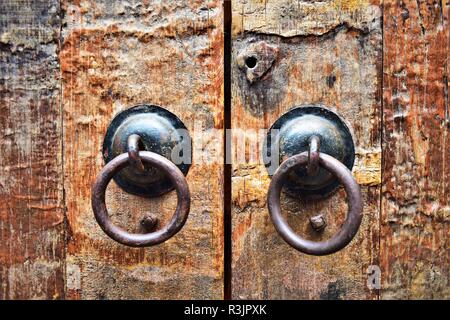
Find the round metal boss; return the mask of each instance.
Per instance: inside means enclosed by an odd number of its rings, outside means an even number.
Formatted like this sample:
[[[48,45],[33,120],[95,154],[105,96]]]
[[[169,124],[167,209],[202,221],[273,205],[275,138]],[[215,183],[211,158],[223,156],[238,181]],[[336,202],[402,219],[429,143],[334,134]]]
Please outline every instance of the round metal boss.
[[[355,157],[355,150],[352,135],[346,124],[337,114],[321,105],[306,105],[294,108],[277,119],[268,132],[263,147],[263,154],[264,162],[269,174],[273,175],[279,164],[290,157],[309,150],[309,146],[311,142],[311,137],[316,136],[320,141],[320,153],[325,153],[342,162],[350,171],[353,166]],[[285,179],[284,191],[293,196],[305,196],[315,198],[327,197],[336,190],[339,185],[339,180],[331,173],[323,168],[319,168],[312,175],[306,166],[300,166],[291,172]]]
[[[108,127],[103,144],[103,156],[106,164],[117,156],[129,151],[128,138],[133,135],[139,136],[139,150],[154,152],[174,162],[184,175],[188,173],[192,157],[191,138],[186,127],[180,119],[172,113],[158,106],[145,104],[135,106],[116,115]],[[114,176],[114,180],[125,192],[145,197],[157,197],[175,188],[165,173],[148,163],[144,163],[144,170],[138,170],[137,166],[127,166]],[[190,154],[182,154],[186,152]]]

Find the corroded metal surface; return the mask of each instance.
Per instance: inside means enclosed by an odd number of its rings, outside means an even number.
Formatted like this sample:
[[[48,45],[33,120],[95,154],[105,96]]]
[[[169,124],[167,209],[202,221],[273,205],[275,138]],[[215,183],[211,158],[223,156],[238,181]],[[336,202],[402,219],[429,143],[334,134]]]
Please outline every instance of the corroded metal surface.
[[[161,229],[154,232],[140,233],[130,233],[115,225],[111,220],[109,216],[105,201],[106,188],[113,177],[126,166],[131,164],[129,154],[125,152],[111,160],[100,172],[92,188],[92,208],[97,222],[106,234],[116,241],[122,244],[133,247],[145,247],[157,245],[168,240],[181,230],[187,220],[190,208],[190,194],[188,185],[184,176],[177,166],[164,157],[155,153],[147,151],[140,151],[138,156],[140,160],[150,164],[156,169],[161,171],[169,178],[177,193],[177,206],[174,214],[169,223]],[[144,226],[149,226],[148,222],[152,222],[147,219],[142,221],[148,221]],[[125,201],[124,205],[128,205]]]
[[[130,135],[129,135],[127,139],[127,151],[129,159],[130,166],[134,168],[137,172],[141,172],[141,173],[145,172],[145,168],[141,158],[140,159],[139,152],[140,149],[139,144],[141,139],[139,135],[134,133]]]
[[[102,150],[104,161],[108,163],[124,152],[128,152],[132,161],[132,165],[124,168],[114,176],[114,181],[126,192],[143,197],[157,197],[171,191],[175,188],[169,178],[149,164],[139,164],[136,153],[137,149],[153,152],[163,156],[171,161],[187,176],[192,162],[192,139],[185,125],[177,116],[164,108],[149,104],[140,104],[128,108],[116,115],[109,125],[106,131]],[[178,156],[183,151],[183,157]],[[138,134],[139,140],[135,137]]]
[[[296,234],[288,225],[281,212],[280,197],[282,188],[285,181],[290,172],[301,166],[307,165],[309,157],[307,151],[300,154],[292,156],[282,163],[273,176],[269,186],[267,200],[269,213],[276,229],[280,235],[289,245],[303,253],[310,254],[318,256],[332,254],[344,248],[354,237],[358,231],[362,218],[362,211],[363,207],[360,188],[350,172],[345,165],[331,156],[323,153],[319,155],[319,164],[336,176],[345,189],[348,201],[348,211],[344,222],[340,230],[328,240],[317,242],[304,239]]]
[[[307,170],[307,174],[310,176],[316,176],[318,173],[320,166],[319,168],[320,162],[319,164],[320,150],[320,138],[316,135],[312,135],[309,139],[308,157]]]
[[[347,125],[339,115],[322,105],[303,105],[292,109],[278,118],[270,128],[265,139],[262,153],[265,158],[265,165],[271,176],[279,164],[294,155],[310,150],[311,140],[314,136],[321,139],[321,151],[341,161],[348,169],[352,169],[355,158],[355,149],[352,135]],[[327,197],[339,188],[339,182],[336,176],[329,172],[324,168],[319,168],[314,175],[308,173],[308,166],[300,166],[286,178],[284,189],[291,195],[319,199]]]
[[[312,227],[316,232],[320,232],[324,230],[326,226],[326,221],[323,215],[324,214],[317,214],[319,215],[311,216],[309,220]]]

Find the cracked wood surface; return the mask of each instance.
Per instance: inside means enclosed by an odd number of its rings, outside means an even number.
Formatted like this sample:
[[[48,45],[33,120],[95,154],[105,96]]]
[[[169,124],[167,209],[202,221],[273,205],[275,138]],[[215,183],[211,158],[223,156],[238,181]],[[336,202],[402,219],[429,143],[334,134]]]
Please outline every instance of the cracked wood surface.
[[[364,222],[357,238],[342,252],[330,257],[310,257],[294,252],[275,233],[267,213],[265,200],[269,179],[263,166],[256,163],[243,165],[236,160],[233,169],[233,297],[239,298],[317,298],[446,299],[450,298],[448,241],[450,163],[448,134],[449,128],[449,18],[450,6],[447,1],[384,1],[383,60],[381,65],[380,4],[372,1],[237,1],[233,3],[234,60],[241,68],[233,68],[233,127],[268,128],[278,116],[296,104],[319,102],[332,105],[350,124],[356,139],[356,164],[353,172],[365,195]],[[314,237],[307,225],[307,217],[315,212],[325,212],[329,222],[337,213],[340,220],[344,210],[340,193],[319,205],[285,197],[285,209],[292,227],[299,232]],[[370,264],[381,267],[381,290],[368,290],[366,270]],[[257,54],[254,48],[261,41],[275,48],[278,58],[273,62],[273,54]],[[243,56],[257,56],[263,63],[250,70],[243,68]],[[331,232],[336,229],[339,221],[332,226]]]
[[[284,0],[233,0],[232,128],[247,129],[247,152],[233,151],[232,203],[233,207],[233,298],[279,299],[284,298],[339,299],[351,298],[450,299],[448,246],[450,201],[449,102],[448,95],[449,79],[450,5],[448,1],[384,1],[381,14],[381,2],[365,0],[294,1]],[[93,0],[61,1],[47,0],[3,0],[0,5],[0,201],[0,299],[109,299],[222,298],[223,284],[222,165],[194,164],[187,176],[192,195],[192,211],[184,229],[165,245],[148,249],[127,248],[111,241],[95,223],[90,205],[90,185],[103,164],[101,157],[101,144],[106,127],[115,114],[138,102],[150,102],[162,105],[179,116],[193,133],[195,119],[202,121],[202,129],[223,127],[223,72],[222,3],[218,1],[121,1]],[[263,165],[252,160],[251,149],[259,150],[258,128],[267,128],[283,113],[297,105],[317,102],[329,105],[346,119],[356,139],[356,161],[353,173],[364,191],[365,216],[359,233],[348,248],[332,256],[319,258],[300,254],[283,242],[270,223],[265,200],[270,180]],[[308,216],[324,212],[328,223],[324,238],[337,230],[346,212],[342,189],[328,200],[314,203],[284,196],[283,209],[292,227],[301,234],[319,240],[308,225]],[[139,218],[147,212],[160,213],[165,224],[176,206],[174,193],[152,201],[130,196],[111,183],[108,192],[108,204],[115,222],[137,232]],[[382,290],[368,290],[368,266],[380,265],[382,273]],[[244,55],[256,49],[260,65],[248,70]],[[223,147],[207,143],[202,149]],[[381,18],[384,26],[384,42],[381,38]]]
[[[232,190],[233,211],[232,216],[232,294],[235,299],[375,299],[378,293],[368,289],[366,271],[369,266],[379,264],[379,218],[381,158],[381,81],[382,39],[380,3],[360,1],[315,1],[305,2],[278,0],[258,1],[233,1],[232,128],[259,130],[263,128],[268,129],[278,117],[293,107],[311,103],[324,104],[336,111],[347,121],[355,137],[357,157],[353,171],[362,188],[364,207],[364,217],[359,233],[347,248],[331,256],[315,257],[299,253],[284,242],[274,229],[267,210],[266,198],[270,179],[263,164],[251,159],[252,146],[260,155],[262,143],[261,137],[247,135],[248,145],[245,151],[246,161],[240,161],[239,141],[234,138]],[[299,234],[317,241],[328,238],[337,231],[346,214],[345,192],[341,188],[334,196],[322,201],[311,201],[283,196],[281,202],[290,226]],[[323,235],[315,234],[309,225],[308,217],[322,212],[329,223]],[[259,65],[248,71],[241,61],[249,56],[257,57]]]
[[[117,244],[102,232],[95,222],[90,204],[90,191],[93,180],[103,165],[101,147],[106,127],[116,113],[140,102],[157,103],[176,114],[189,128],[194,139],[200,137],[194,135],[194,122],[198,120],[204,130],[211,128],[221,129],[223,125],[223,31],[222,5],[221,1],[172,2],[148,1],[62,1],[61,9],[58,1],[8,1],[0,3],[0,86],[2,109],[0,116],[1,151],[0,200],[0,299],[52,299],[59,298],[107,299],[111,298],[136,299],[219,299],[223,297],[223,200],[222,196],[223,164],[217,162],[210,164],[194,163],[187,177],[192,197],[191,213],[183,230],[163,245],[145,249],[130,248]],[[115,222],[132,231],[137,231],[139,219],[148,211],[160,216],[162,225],[170,218],[176,206],[175,192],[157,199],[147,200],[125,194],[112,183],[108,191],[107,202]],[[207,142],[200,149],[201,153],[214,147],[222,151],[220,136],[218,145]],[[64,190],[67,223],[64,223],[63,186]]]
[[[0,299],[31,299],[64,298],[64,219],[61,152],[60,69],[57,57],[60,25],[59,12],[59,1],[4,0],[0,4],[0,200]]]
[[[165,243],[149,248],[132,248],[121,245],[107,237],[95,222],[90,203],[91,185],[103,164],[101,149],[106,128],[115,114],[138,103],[145,102],[162,106],[178,116],[189,129],[194,142],[203,132],[194,126],[196,121],[201,121],[202,130],[223,128],[223,18],[221,1],[134,1],[130,2],[102,0],[90,1],[63,1],[64,19],[62,50],[60,54],[63,82],[65,184],[68,226],[67,275],[67,294],[69,298],[96,299],[216,299],[223,298],[223,201],[222,194],[223,164],[193,163],[187,177],[191,193],[191,210],[186,224],[181,231]],[[128,195],[111,182],[107,194],[107,205],[115,223],[136,232],[141,217],[149,211],[160,218],[160,227],[168,222],[175,209],[177,199],[174,191],[161,197],[149,199]],[[202,150],[214,147],[207,143]],[[223,150],[219,139],[218,151]]]
[[[381,229],[381,264],[383,276],[381,297],[385,299],[450,299],[449,270],[450,176],[449,105],[448,94],[450,42],[450,3],[446,1],[384,1],[384,91],[383,176]]]

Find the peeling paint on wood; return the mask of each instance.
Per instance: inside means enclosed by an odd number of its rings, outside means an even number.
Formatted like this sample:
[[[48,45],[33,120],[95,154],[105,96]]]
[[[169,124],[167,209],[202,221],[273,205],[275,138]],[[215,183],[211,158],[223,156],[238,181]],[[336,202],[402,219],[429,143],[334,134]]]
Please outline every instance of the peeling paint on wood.
[[[267,211],[266,198],[270,179],[262,162],[248,161],[245,165],[237,160],[242,155],[234,139],[232,184],[233,194],[233,234],[232,289],[233,299],[342,299],[377,298],[377,292],[368,290],[366,270],[369,265],[378,263],[378,232],[380,189],[380,127],[381,97],[380,93],[381,75],[381,12],[379,3],[318,1],[304,2],[278,0],[260,1],[233,1],[232,128],[257,130],[270,127],[279,116],[296,106],[312,103],[325,104],[340,114],[348,123],[354,135],[358,152],[355,171],[362,188],[364,200],[364,219],[359,233],[347,248],[331,256],[317,257],[301,254],[287,245],[275,231]],[[299,234],[317,241],[328,238],[337,231],[345,216],[346,210],[345,193],[341,188],[333,197],[322,201],[309,201],[283,196],[281,203],[290,225]],[[263,41],[267,47],[277,48],[277,56],[264,76],[250,82],[240,63],[242,55],[251,56],[251,47]],[[323,233],[316,233],[309,224],[309,217],[323,213],[328,225]],[[255,144],[261,154],[262,141]],[[253,137],[247,143],[255,145]],[[252,150],[246,148],[246,157]]]
[[[177,115],[193,134],[195,121],[201,121],[205,127],[221,129],[223,125],[223,29],[222,3],[218,1],[136,1],[130,2],[93,1],[62,1],[65,12],[61,61],[63,80],[65,183],[68,222],[70,233],[67,256],[67,294],[69,298],[96,299],[217,299],[223,298],[223,199],[222,194],[223,164],[193,163],[187,178],[191,193],[191,211],[186,224],[178,234],[163,244],[149,248],[131,248],[118,244],[106,236],[95,221],[90,205],[91,185],[103,164],[101,153],[102,141],[108,125],[115,114],[138,103],[145,102],[160,105]],[[107,204],[114,222],[137,233],[140,219],[149,212],[159,217],[161,227],[173,214],[177,201],[175,192],[151,200],[128,195],[111,182],[107,194]]]
[[[450,299],[449,271],[450,179],[450,156],[448,87],[450,44],[450,3],[446,1],[384,1],[384,113],[382,210],[381,223],[381,246],[382,288],[381,297],[385,299]]]
[[[61,150],[60,99],[59,64],[58,60],[60,20],[59,15],[59,0],[31,1],[3,0],[0,5],[0,204],[0,299],[51,299],[64,298],[64,223]]]

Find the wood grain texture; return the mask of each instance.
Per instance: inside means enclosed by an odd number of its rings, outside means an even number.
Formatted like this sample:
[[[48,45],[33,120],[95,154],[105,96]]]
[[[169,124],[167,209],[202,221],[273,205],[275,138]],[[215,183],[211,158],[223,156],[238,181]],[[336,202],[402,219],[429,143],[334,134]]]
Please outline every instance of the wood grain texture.
[[[28,0],[24,1],[4,0],[0,3],[0,179],[0,299],[43,299],[64,298],[64,222],[61,153],[60,97],[59,66],[58,59],[60,22],[59,15],[59,0]]]
[[[450,28],[449,21],[450,5],[448,1],[396,1],[386,0],[384,6],[384,111],[382,213],[381,235],[382,299],[450,299],[449,268],[450,177],[449,104],[448,96],[449,76]]]
[[[232,123],[232,127],[246,131],[247,146],[244,152],[239,150],[239,137],[233,137],[232,218],[233,233],[232,294],[234,299],[344,299],[377,298],[379,292],[368,289],[366,271],[369,266],[379,264],[379,217],[381,166],[381,100],[382,40],[380,3],[376,1],[290,1],[286,0],[248,1],[233,1]],[[311,103],[325,104],[340,114],[348,123],[355,137],[357,157],[353,171],[361,186],[364,199],[364,217],[359,233],[347,248],[333,255],[322,257],[304,255],[289,247],[276,232],[269,217],[266,201],[269,179],[263,164],[250,154],[260,155],[263,137],[255,135],[259,129],[268,129],[278,117],[292,108]],[[309,201],[283,196],[281,203],[290,225],[297,233],[316,241],[327,238],[337,231],[345,216],[346,210],[345,193],[341,188],[334,196],[322,201]],[[315,235],[309,226],[308,217],[323,212],[329,223],[324,235]],[[265,70],[259,70],[258,64],[250,73],[244,62],[243,56],[252,54],[252,50],[261,50],[254,54]]]
[[[90,1],[63,1],[64,21],[61,61],[63,80],[65,189],[67,197],[67,213],[70,230],[67,257],[67,293],[69,298],[100,299],[221,299],[223,295],[223,200],[222,194],[223,161],[207,164],[197,160],[198,153],[207,150],[221,158],[222,136],[218,134],[216,144],[206,141],[200,146],[198,141],[208,129],[223,129],[223,22],[221,1]],[[151,248],[132,248],[121,245],[108,238],[95,222],[90,203],[92,183],[102,166],[101,145],[109,122],[119,112],[141,102],[157,104],[177,115],[189,129],[194,141],[194,162],[187,177],[191,193],[191,211],[185,227],[169,241]],[[167,223],[177,205],[175,192],[151,200],[128,195],[111,182],[107,195],[107,205],[115,223],[136,232],[139,220],[148,210],[160,217],[161,225]]]

